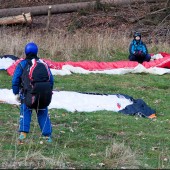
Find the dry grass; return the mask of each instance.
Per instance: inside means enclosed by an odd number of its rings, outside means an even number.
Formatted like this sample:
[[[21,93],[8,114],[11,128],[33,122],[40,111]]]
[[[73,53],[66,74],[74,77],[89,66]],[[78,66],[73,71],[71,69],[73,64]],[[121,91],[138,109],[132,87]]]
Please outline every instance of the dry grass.
[[[112,169],[118,168],[119,169],[139,169],[140,163],[137,159],[137,155],[135,153],[134,154],[130,148],[125,146],[124,143],[120,143],[120,144],[113,142],[113,144],[107,147],[106,150],[106,158],[105,162],[106,166]]]
[[[0,34],[1,40],[0,45],[0,49],[4,55],[5,54],[10,53],[19,56],[23,54],[23,49],[26,43],[30,41],[34,41],[38,44],[40,48],[49,53],[50,56],[53,56],[60,51],[65,57],[70,56],[74,53],[72,52],[78,51],[84,49],[94,49],[99,56],[106,53],[111,50],[118,48],[125,49],[125,47],[129,45],[129,40],[126,36],[121,33],[117,34],[115,34],[111,32],[106,32],[102,34],[96,33],[91,34],[84,32],[85,33],[68,34],[66,35],[62,33],[42,34],[35,32],[28,35],[23,31],[19,31],[17,35],[12,35],[7,33],[4,28],[4,30],[1,30]]]
[[[24,158],[19,158],[15,159],[11,157],[10,159],[6,160],[4,160],[1,168],[10,169],[14,169],[23,168],[23,166],[25,170],[25,168],[34,169],[42,169],[51,168],[49,169],[57,168],[62,169],[66,168],[65,159],[63,155],[60,156],[62,157],[56,158],[52,157],[48,157],[44,156],[40,151],[38,152],[29,153],[29,155],[22,157]]]
[[[73,59],[76,54],[76,59],[79,60],[79,56],[85,53],[88,53],[84,59],[87,60],[91,59],[95,60],[97,58],[102,58],[102,60],[105,60],[104,56],[112,56],[118,52],[128,53],[128,49],[131,39],[127,35],[125,31],[124,33],[120,32],[114,33],[110,31],[107,31],[103,33],[98,33],[94,32],[90,34],[86,32],[80,33],[78,32],[74,34],[64,34],[61,32],[54,32],[50,34],[43,33],[38,32],[34,32],[27,34],[27,30],[22,30],[15,34],[15,31],[11,31],[10,33],[4,29],[1,29],[0,34],[1,41],[0,42],[0,47],[1,55],[11,54],[20,57],[24,57],[24,47],[28,42],[33,41],[38,44],[40,49],[39,54],[40,56],[48,58],[57,58],[65,61],[69,60],[73,60]],[[149,52],[153,53],[161,51],[169,51],[169,47],[166,42],[159,44],[149,44],[148,46]],[[93,53],[94,58],[90,58],[88,55],[89,53]]]

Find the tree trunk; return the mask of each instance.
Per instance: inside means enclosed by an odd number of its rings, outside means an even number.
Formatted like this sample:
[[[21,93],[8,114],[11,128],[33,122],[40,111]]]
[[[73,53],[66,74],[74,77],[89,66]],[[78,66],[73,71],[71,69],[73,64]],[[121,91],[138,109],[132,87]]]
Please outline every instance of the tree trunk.
[[[33,16],[40,15],[47,15],[48,13],[48,5],[44,6],[38,6],[30,7],[16,8],[0,9],[0,19],[1,17],[14,16],[19,15],[23,13],[28,13],[30,12]],[[97,1],[92,1],[90,2],[86,2],[72,3],[64,4],[52,5],[52,9],[51,12],[52,14],[56,13],[66,13],[73,12],[77,11],[81,9],[87,9],[90,7],[95,7]],[[153,2],[157,2],[157,0],[99,0],[99,3],[104,4],[113,5],[111,6],[120,5],[124,5],[136,3],[142,3],[147,2],[151,3]],[[163,2],[167,0],[159,0],[159,2]]]
[[[30,24],[32,21],[31,14],[30,13],[24,14],[24,13],[21,15],[8,17],[0,18],[0,25],[4,25],[19,24],[24,24],[22,23]]]
[[[169,8],[170,6],[170,0],[167,0],[166,7]]]

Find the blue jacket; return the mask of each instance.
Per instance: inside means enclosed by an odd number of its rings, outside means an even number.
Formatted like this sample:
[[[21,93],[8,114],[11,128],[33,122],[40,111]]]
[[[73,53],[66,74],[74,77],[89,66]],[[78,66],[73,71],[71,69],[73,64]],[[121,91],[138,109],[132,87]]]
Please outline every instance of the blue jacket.
[[[18,95],[21,89],[21,82],[22,84],[21,78],[23,71],[23,67],[24,69],[27,63],[27,60],[23,60],[20,62],[21,63],[17,65],[13,75],[12,82],[12,88],[13,92],[16,96],[17,93]],[[50,82],[53,89],[53,87],[54,81],[53,76],[49,68],[50,74]]]
[[[146,46],[141,40],[137,41],[136,40],[132,40],[129,47],[129,51],[130,55],[134,55],[136,53],[134,52],[139,52],[140,51],[145,55],[149,54],[148,53],[147,47]]]

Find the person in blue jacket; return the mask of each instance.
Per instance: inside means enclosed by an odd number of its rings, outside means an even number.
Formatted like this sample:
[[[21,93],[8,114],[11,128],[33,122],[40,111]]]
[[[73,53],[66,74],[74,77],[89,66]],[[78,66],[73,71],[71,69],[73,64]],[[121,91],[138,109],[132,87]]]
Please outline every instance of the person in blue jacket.
[[[134,38],[131,42],[129,48],[129,54],[130,52],[129,59],[131,61],[136,61],[140,63],[143,63],[145,61],[149,62],[151,58],[150,54],[148,54],[148,50],[145,44],[141,39],[141,33],[137,32],[134,33]]]
[[[28,108],[24,102],[23,97],[24,99],[24,95],[22,92],[22,81],[21,77],[23,72],[23,68],[27,65],[28,59],[32,60],[30,59],[39,58],[37,57],[38,51],[38,47],[35,43],[31,42],[25,46],[25,50],[26,58],[20,62],[20,66],[19,63],[16,67],[12,80],[12,89],[17,101],[21,103],[20,108],[20,120],[19,131],[20,133],[18,141],[19,141],[19,144],[23,144],[27,134],[30,130],[30,126],[32,113],[32,109]],[[50,119],[48,113],[48,108],[46,107],[42,109],[39,109],[36,111],[37,113],[38,122],[41,130],[42,135],[46,140],[48,142],[52,142],[52,127]],[[54,84],[53,76],[49,68],[50,76],[50,82],[52,89],[53,87],[53,82]]]

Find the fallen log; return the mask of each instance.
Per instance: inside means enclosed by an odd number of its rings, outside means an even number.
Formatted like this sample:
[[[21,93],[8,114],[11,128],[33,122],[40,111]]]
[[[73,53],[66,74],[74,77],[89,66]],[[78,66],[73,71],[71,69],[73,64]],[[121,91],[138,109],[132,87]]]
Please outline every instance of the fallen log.
[[[30,15],[30,13],[24,14],[24,13],[21,15],[8,17],[0,18],[0,25],[4,25],[19,24],[25,24],[23,23],[28,24],[32,23],[31,13]]]
[[[77,11],[83,9],[87,9],[90,7],[95,7],[97,2],[101,4],[105,4],[114,6],[117,5],[127,5],[135,3],[140,3],[149,2],[147,3],[157,2],[157,0],[120,0],[102,0],[98,1],[84,2],[74,3],[62,4],[54,5],[50,6],[52,7],[51,14],[64,13],[68,13]],[[0,19],[1,17],[14,16],[19,15],[23,13],[28,13],[30,12],[33,16],[40,15],[47,15],[48,13],[48,5],[44,5],[46,6],[38,6],[30,7],[16,8],[0,9]],[[167,0],[159,0],[159,2],[164,2]]]

